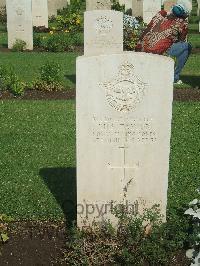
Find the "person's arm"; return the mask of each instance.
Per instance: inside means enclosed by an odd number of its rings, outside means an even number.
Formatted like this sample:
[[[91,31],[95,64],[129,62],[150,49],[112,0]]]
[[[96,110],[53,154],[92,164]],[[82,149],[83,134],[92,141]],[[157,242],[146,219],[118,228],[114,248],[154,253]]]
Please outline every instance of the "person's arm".
[[[184,21],[180,31],[179,34],[179,41],[184,41],[182,42],[186,41],[188,33],[188,22],[186,21]]]

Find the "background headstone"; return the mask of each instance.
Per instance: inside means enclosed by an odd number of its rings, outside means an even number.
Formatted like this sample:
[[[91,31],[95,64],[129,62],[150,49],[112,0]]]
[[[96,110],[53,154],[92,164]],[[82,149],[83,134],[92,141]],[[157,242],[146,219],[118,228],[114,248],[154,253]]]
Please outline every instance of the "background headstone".
[[[197,16],[200,16],[200,0],[197,0],[197,5],[198,3],[197,10]]]
[[[134,17],[143,17],[143,0],[133,0],[132,3],[132,13]]]
[[[119,4],[121,5],[125,5],[125,0],[119,0]]]
[[[33,48],[33,34],[32,13],[32,1],[30,0],[6,0],[7,19],[8,41],[8,48],[12,48],[14,43],[15,43],[16,39],[19,39],[25,41],[27,45],[26,44],[26,49],[32,50]]]
[[[173,81],[174,63],[172,59],[162,56],[143,53],[126,52],[116,55],[106,55],[87,57],[83,56],[77,59],[77,134],[77,204],[78,225],[82,226],[85,220],[87,226],[94,220],[101,221],[106,218],[112,221],[116,221],[110,211],[113,203],[128,203],[134,213],[142,212],[144,208],[149,208],[156,203],[160,205],[161,213],[166,216],[170,143],[172,110],[173,90]]]
[[[86,0],[86,9],[87,11],[94,10],[107,10],[111,9],[111,0]]]
[[[111,53],[121,53],[123,50],[123,14],[122,12],[107,10],[94,10],[92,11],[86,11],[84,14],[84,55],[95,55]]]
[[[46,26],[44,27],[48,28],[48,5],[47,0],[32,0],[32,12],[33,22],[33,26]]]
[[[0,8],[3,7],[7,6],[6,5],[6,0],[0,0]]]
[[[48,0],[48,13],[49,17],[53,16],[57,16],[57,10],[58,2],[55,0]]]
[[[128,10],[132,9],[132,1],[134,0],[125,0],[125,11]]]
[[[164,10],[168,12],[171,10],[172,6],[176,4],[177,2],[177,0],[167,0],[169,1],[165,1],[164,4]]]
[[[161,10],[161,0],[150,0],[152,1],[147,0],[143,0],[143,18],[144,22],[148,24],[151,20],[156,14],[158,12]]]
[[[70,4],[70,0],[58,0],[57,9],[62,9],[66,7],[68,7],[66,6]]]

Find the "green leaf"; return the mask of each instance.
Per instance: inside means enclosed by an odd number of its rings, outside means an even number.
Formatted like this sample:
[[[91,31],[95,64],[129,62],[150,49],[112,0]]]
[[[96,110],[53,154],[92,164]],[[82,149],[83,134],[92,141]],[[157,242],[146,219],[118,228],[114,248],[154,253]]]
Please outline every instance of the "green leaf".
[[[7,234],[6,233],[2,233],[1,236],[1,238],[4,243],[9,240],[9,238]]]

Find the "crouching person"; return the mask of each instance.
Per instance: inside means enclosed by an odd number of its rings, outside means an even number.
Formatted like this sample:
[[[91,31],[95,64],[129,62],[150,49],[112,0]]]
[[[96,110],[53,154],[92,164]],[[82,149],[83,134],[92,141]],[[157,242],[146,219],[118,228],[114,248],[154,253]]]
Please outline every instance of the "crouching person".
[[[182,81],[180,79],[180,74],[191,52],[192,48],[191,44],[186,41],[188,30],[188,19],[189,12],[184,5],[179,4],[173,6],[170,14],[163,10],[157,13],[155,17],[151,21],[140,37],[140,39],[137,45],[135,50],[138,51],[157,54],[163,55],[167,54],[168,55],[176,58],[176,62],[174,78],[174,82],[178,84],[182,84]]]

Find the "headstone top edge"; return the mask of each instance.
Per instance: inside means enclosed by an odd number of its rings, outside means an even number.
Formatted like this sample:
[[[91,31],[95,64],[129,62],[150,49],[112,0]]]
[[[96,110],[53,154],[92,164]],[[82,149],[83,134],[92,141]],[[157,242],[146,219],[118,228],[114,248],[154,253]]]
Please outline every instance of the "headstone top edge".
[[[124,55],[127,55],[132,54],[140,57],[151,58],[161,58],[159,59],[164,60],[170,62],[174,64],[174,60],[171,58],[166,56],[155,54],[148,53],[142,52],[134,52],[126,51],[122,53],[112,54],[106,54],[96,55],[88,56],[86,55],[78,56],[76,60],[79,61],[79,60],[83,60],[91,58],[99,58],[99,57],[103,58],[107,57],[105,58],[116,56],[116,57],[120,57]]]
[[[122,14],[123,16],[123,12],[119,11],[106,9],[100,9],[102,10],[98,9],[100,10],[93,9],[95,10],[89,10],[84,12],[84,14],[94,13],[92,14],[97,13],[95,14],[101,13],[99,14],[105,13]]]

